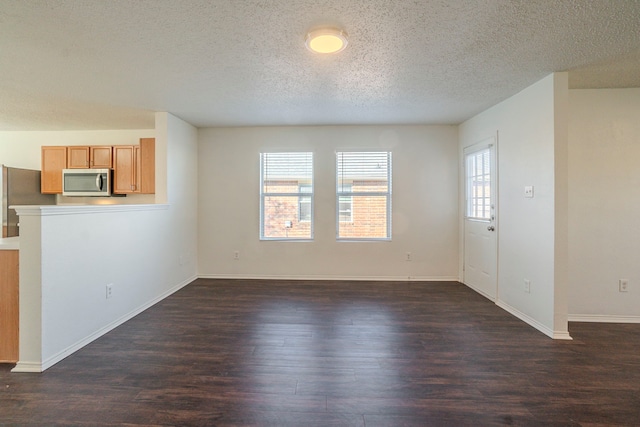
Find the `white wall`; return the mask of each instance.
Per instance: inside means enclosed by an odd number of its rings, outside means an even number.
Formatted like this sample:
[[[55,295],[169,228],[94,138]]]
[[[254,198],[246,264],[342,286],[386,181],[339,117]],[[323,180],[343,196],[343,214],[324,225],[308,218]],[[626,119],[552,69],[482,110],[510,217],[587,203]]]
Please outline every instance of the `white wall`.
[[[571,320],[626,322],[640,322],[640,228],[638,216],[640,209],[640,89],[629,89],[570,90],[570,104],[569,141],[569,184],[570,188],[569,207],[569,274],[570,288],[569,311]],[[628,293],[622,293],[618,291],[618,279],[629,279]]]
[[[458,250],[458,207],[457,126],[327,126],[314,127],[211,128],[199,130],[199,276],[204,277],[319,278],[378,279],[457,280]],[[393,152],[393,229],[391,242],[335,242],[335,152],[341,149],[387,149]],[[314,152],[315,170],[315,241],[306,243],[259,241],[259,153],[270,150],[306,150]],[[412,252],[413,262],[405,261],[405,252]],[[240,260],[233,261],[234,250],[240,251]]]
[[[161,184],[156,196],[165,198],[169,205],[170,225],[163,245],[171,248],[169,262],[170,266],[178,259],[180,266],[177,270],[170,269],[167,273],[174,282],[184,276],[185,270],[194,275],[197,269],[198,215],[198,132],[196,128],[171,114],[163,113],[157,113],[156,118],[159,128],[166,128],[167,144],[160,144],[160,152],[166,160],[166,168],[157,169],[157,178]],[[162,179],[166,181],[166,185],[162,185]],[[161,143],[165,136],[160,136]]]
[[[161,191],[169,195],[167,205],[57,206],[24,208],[21,216],[20,281],[20,360],[14,371],[40,371],[45,369],[196,278],[197,222],[197,130],[190,125],[167,113],[157,113],[156,143],[162,153],[170,153],[155,164],[166,177],[167,189]],[[113,296],[106,300],[106,286],[113,283]]]
[[[562,170],[566,157],[562,150],[566,143],[566,126],[562,124],[567,110],[567,73],[558,73],[549,76],[499,104],[461,124],[459,132],[461,149],[498,133],[498,186],[499,196],[497,209],[499,223],[498,236],[498,293],[497,304],[549,335],[558,338],[567,338],[566,279],[566,251],[562,243],[566,238],[566,216],[561,199],[567,195],[562,172],[556,174],[556,168]],[[534,199],[524,198],[524,188],[527,184],[534,186]],[[531,293],[524,293],[523,279],[531,280]]]

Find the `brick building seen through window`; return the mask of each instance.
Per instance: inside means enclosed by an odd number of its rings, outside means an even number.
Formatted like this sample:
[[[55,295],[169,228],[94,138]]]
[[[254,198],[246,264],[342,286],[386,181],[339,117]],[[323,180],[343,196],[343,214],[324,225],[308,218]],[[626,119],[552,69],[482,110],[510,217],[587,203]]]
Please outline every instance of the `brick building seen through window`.
[[[336,222],[336,238],[340,240],[360,239],[389,240],[391,232],[390,220],[391,204],[391,152],[336,152],[336,197],[332,207],[324,203],[316,209],[334,209]],[[313,153],[261,153],[261,239],[276,239],[313,240],[314,214]]]
[[[339,218],[342,236],[357,238],[386,237],[387,223],[387,198],[380,196],[339,196]],[[304,238],[310,235],[311,217],[311,196],[288,196],[280,195],[266,197],[264,216],[264,234],[272,237],[289,238]],[[310,192],[310,185],[293,180],[287,181],[268,181],[264,182],[274,192],[281,193],[303,193]],[[386,182],[382,183],[373,180],[355,180],[345,188],[354,193],[370,193],[386,191]]]

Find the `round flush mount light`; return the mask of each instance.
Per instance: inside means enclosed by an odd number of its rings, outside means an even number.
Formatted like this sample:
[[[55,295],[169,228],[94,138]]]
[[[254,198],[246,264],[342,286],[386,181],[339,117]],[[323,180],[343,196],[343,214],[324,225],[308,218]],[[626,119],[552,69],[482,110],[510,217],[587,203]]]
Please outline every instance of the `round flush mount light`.
[[[347,34],[342,30],[334,28],[324,28],[311,31],[307,34],[305,42],[306,48],[315,53],[328,54],[337,53],[345,49],[348,43]]]

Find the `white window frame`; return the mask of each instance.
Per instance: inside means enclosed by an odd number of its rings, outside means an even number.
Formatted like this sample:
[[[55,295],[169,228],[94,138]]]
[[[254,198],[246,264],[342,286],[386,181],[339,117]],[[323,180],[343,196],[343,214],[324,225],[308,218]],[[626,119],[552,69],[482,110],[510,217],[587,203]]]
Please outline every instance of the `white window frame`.
[[[336,152],[336,240],[341,242],[354,241],[392,241],[392,151],[364,150],[342,150]],[[361,196],[386,197],[386,237],[340,237],[340,223],[346,224],[340,221],[339,203],[341,197],[351,197],[352,203],[352,224],[355,219],[353,216],[353,211],[354,199]],[[340,182],[339,169],[340,156],[344,153],[354,154],[379,153],[385,153],[387,157],[387,169],[386,173],[387,187],[387,191],[381,192],[362,192],[346,191],[340,188]]]
[[[338,199],[338,220],[339,222],[348,223],[352,223],[354,218],[353,213],[353,196],[339,196]],[[349,211],[349,219],[343,219],[342,212],[340,208],[340,203],[349,203],[350,206]],[[351,188],[352,188],[352,184],[346,184]],[[347,192],[351,193],[351,189]]]
[[[314,152],[262,152],[260,155],[260,206],[259,219],[260,241],[312,241],[314,238]],[[297,197],[299,202],[301,196],[310,197],[311,201],[310,211],[311,215],[310,220],[305,222],[310,222],[310,233],[309,237],[271,237],[265,236],[265,199],[268,197]],[[265,174],[265,156],[272,155],[285,155],[288,154],[303,154],[311,156],[311,192],[300,192],[300,183],[297,184],[298,191],[285,193],[279,192],[264,192]],[[293,180],[300,177],[292,175],[290,177],[284,178]],[[298,211],[296,216],[297,218],[299,214]]]
[[[303,222],[310,222],[313,216],[312,201],[312,197],[303,196],[298,198],[298,221],[302,223]],[[312,184],[298,184],[299,194],[307,194],[311,195],[313,191],[313,188]],[[302,210],[301,208],[303,204],[309,204],[309,211],[310,215],[309,219],[302,219]],[[307,189],[308,187],[309,191],[303,191],[303,188]],[[309,199],[309,201],[303,201],[303,199]]]

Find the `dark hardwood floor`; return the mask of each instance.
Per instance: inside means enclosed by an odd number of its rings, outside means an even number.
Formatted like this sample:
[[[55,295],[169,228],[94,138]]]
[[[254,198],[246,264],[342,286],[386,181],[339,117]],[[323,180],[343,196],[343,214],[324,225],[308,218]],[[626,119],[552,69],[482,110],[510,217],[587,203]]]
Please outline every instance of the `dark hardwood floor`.
[[[489,426],[493,425],[586,426],[640,425],[640,325],[571,323],[570,331],[575,341],[553,341],[459,283],[449,283],[204,280],[200,279],[41,374],[11,374],[7,365],[0,368],[0,425],[147,425],[268,426]]]

